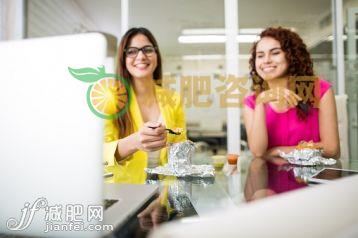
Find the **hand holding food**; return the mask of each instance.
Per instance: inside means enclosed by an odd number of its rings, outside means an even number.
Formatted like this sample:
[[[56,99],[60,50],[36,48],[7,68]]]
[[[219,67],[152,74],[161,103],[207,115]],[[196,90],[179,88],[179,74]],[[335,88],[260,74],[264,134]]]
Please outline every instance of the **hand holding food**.
[[[266,90],[260,93],[257,98],[257,104],[262,103],[276,102],[280,105],[283,106],[285,105],[290,107],[294,107],[303,99],[292,91],[288,89],[280,87],[276,87],[278,88],[274,88],[267,90]]]
[[[158,150],[166,146],[167,138],[164,125],[158,122],[148,122],[143,125],[143,126],[137,133],[138,143],[137,147],[139,150],[148,151],[146,152],[154,151]]]

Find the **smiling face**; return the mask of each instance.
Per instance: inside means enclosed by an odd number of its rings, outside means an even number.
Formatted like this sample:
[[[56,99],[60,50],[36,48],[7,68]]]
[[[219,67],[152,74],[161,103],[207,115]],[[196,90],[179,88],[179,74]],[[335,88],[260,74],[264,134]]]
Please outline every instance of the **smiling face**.
[[[256,47],[255,69],[259,76],[265,80],[269,80],[284,77],[287,75],[287,71],[289,66],[288,62],[285,56],[285,52],[281,48],[280,42],[270,37],[263,37],[259,42]]]
[[[132,57],[126,56],[125,61],[127,70],[131,75],[133,79],[142,79],[144,78],[153,79],[153,73],[157,66],[157,56],[156,52],[149,54],[145,55],[141,49],[136,56]],[[127,47],[127,49],[131,47],[135,47],[140,49],[146,46],[154,46],[145,35],[141,34],[136,34],[130,41]]]

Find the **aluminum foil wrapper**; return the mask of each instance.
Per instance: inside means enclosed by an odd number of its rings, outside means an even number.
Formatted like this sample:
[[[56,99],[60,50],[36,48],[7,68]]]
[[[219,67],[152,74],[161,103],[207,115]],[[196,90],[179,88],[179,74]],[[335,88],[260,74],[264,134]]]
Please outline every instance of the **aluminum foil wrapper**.
[[[293,168],[294,176],[297,177],[301,178],[302,180],[306,181],[313,176],[324,167],[322,166],[317,166],[313,167],[295,167]]]
[[[336,163],[336,160],[331,158],[326,158],[322,157],[322,150],[318,149],[312,149],[306,148],[308,149],[295,149],[291,152],[287,153],[280,151],[279,153],[282,158],[286,159],[289,163],[297,165],[307,166],[324,165],[332,165]]]
[[[193,177],[199,177],[203,178],[208,177],[214,177],[215,173],[213,166],[209,165],[192,165],[188,167],[187,166],[187,171],[184,171],[180,173],[178,173],[172,170],[172,168],[167,165],[165,166],[159,166],[155,168],[146,168],[145,170],[147,173],[154,174],[169,176],[184,177],[188,176]]]
[[[190,141],[185,141],[178,143],[174,143],[170,145],[168,156],[168,164],[164,166],[160,166],[155,168],[146,168],[145,170],[147,173],[164,175],[170,176],[183,177],[187,176],[200,177],[212,177],[215,175],[213,166],[209,165],[191,165],[191,158],[193,157],[195,150],[195,144]]]
[[[193,142],[189,141],[185,141],[183,142],[175,143],[171,144],[169,148],[168,161],[168,165],[171,169],[173,171],[177,174],[180,175],[180,174],[184,174],[189,170],[191,169],[191,158],[193,157],[195,150],[195,145]]]

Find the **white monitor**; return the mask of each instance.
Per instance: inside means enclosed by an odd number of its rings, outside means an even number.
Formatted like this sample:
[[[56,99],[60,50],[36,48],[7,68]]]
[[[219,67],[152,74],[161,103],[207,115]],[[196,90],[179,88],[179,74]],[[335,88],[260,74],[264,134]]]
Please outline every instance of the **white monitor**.
[[[84,34],[32,39],[4,42],[0,42],[0,185],[0,233],[11,233],[6,224],[10,217],[19,222],[26,202],[32,205],[38,198],[45,198],[50,206],[56,205],[81,204],[85,208],[90,204],[101,204],[103,195],[102,146],[102,134],[103,129],[102,120],[94,115],[88,107],[86,99],[86,93],[90,84],[79,81],[69,74],[68,67],[78,68],[87,67],[95,68],[104,64],[106,55],[107,44],[104,36],[97,33]],[[22,231],[12,231],[17,234],[52,236],[89,236],[82,232],[66,232],[44,233],[46,211],[42,208],[34,214],[31,225]],[[96,222],[83,220],[84,224]],[[61,214],[64,221],[66,214]],[[83,218],[87,211],[83,210]],[[91,236],[97,236],[92,231]]]

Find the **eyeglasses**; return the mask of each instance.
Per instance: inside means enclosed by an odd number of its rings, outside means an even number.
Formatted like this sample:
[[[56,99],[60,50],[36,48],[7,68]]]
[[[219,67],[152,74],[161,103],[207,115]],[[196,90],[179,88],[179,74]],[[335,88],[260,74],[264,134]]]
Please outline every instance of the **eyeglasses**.
[[[141,48],[133,47],[128,47],[125,51],[127,57],[134,58],[138,55],[139,51],[142,51],[146,56],[150,56],[154,54],[156,51],[156,47],[152,46],[145,46]]]

